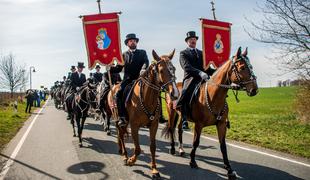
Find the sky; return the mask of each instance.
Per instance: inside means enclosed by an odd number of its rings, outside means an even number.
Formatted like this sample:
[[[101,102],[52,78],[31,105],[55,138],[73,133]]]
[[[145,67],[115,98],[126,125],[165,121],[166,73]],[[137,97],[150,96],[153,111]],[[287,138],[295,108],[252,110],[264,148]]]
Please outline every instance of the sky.
[[[84,62],[87,67],[87,57],[81,19],[77,16],[97,13],[98,11],[96,0],[0,0],[0,55],[13,54],[18,64],[25,65],[28,71],[30,66],[34,66],[36,70],[32,75],[32,83],[33,88],[40,88],[40,86],[51,87],[56,80],[61,80],[63,76],[69,72],[71,65],[76,65],[78,61]],[[184,40],[187,31],[194,30],[200,38],[197,47],[201,50],[201,27],[199,19],[200,17],[212,19],[210,0],[107,0],[103,0],[101,4],[103,12],[116,12],[121,11],[120,20],[120,24],[122,51],[128,50],[123,42],[127,33],[136,33],[140,40],[137,48],[146,50],[150,60],[152,60],[151,53],[152,49],[155,49],[159,55],[168,54],[175,48],[176,52],[173,62],[177,70],[177,81],[182,81],[183,73],[179,63],[179,52],[187,47]],[[254,68],[254,72],[258,78],[258,86],[265,87],[275,86],[278,80],[285,80],[292,77],[288,75],[278,75],[282,73],[277,69],[277,65],[271,62],[266,56],[272,54],[272,47],[259,43],[251,39],[246,33],[244,29],[250,30],[252,28],[246,18],[256,22],[260,21],[264,16],[256,12],[257,5],[263,1],[249,0],[215,0],[216,16],[218,20],[232,23],[231,40],[231,56],[235,54],[239,45],[243,48],[248,47],[248,55]],[[90,71],[85,68],[84,73],[88,76]]]

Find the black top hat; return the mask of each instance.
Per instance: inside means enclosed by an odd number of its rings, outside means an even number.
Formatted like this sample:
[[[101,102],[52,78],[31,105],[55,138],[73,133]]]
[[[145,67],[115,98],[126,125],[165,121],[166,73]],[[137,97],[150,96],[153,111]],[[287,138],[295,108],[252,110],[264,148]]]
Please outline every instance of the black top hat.
[[[71,66],[71,70],[74,70],[75,68],[75,66]]]
[[[81,68],[85,68],[84,63],[82,62],[78,62],[78,66],[76,67]]]
[[[97,66],[94,68],[98,69],[96,68],[101,68],[100,65],[95,65]]]
[[[198,41],[198,35],[197,37],[195,31],[189,31],[189,33],[188,31],[186,35],[188,36],[185,38],[186,43],[188,39],[191,38],[196,38]]]
[[[139,38],[136,37],[136,34],[132,33],[129,34],[128,35],[127,33],[126,38],[124,42],[126,46],[128,42],[128,41],[132,39],[134,39],[138,42],[139,42]]]

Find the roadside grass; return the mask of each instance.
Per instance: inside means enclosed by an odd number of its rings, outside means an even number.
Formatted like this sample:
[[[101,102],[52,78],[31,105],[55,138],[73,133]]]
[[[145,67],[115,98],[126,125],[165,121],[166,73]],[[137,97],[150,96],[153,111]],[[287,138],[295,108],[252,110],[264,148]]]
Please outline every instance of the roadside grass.
[[[11,106],[4,105],[0,105],[0,152],[9,141],[15,136],[19,129],[23,126],[25,121],[31,116],[31,114],[25,113],[26,103],[27,102],[19,102],[18,105],[17,112],[14,112],[13,107]],[[32,107],[32,113],[37,108],[33,107]],[[41,108],[44,104],[44,101],[42,101],[41,106]]]
[[[308,158],[310,158],[310,125],[303,123],[297,119],[296,114],[293,109],[294,98],[295,98],[296,87],[282,87],[278,88],[260,88],[258,95],[249,98],[244,92],[240,92],[239,95],[240,103],[236,103],[235,99],[231,91],[229,91],[227,101],[229,105],[229,116],[231,127],[227,133],[227,138],[233,140],[240,141],[292,154]],[[206,134],[217,135],[216,128],[215,126],[203,128],[203,133]],[[164,110],[164,117],[167,118],[167,114]],[[194,124],[190,124],[191,130]]]

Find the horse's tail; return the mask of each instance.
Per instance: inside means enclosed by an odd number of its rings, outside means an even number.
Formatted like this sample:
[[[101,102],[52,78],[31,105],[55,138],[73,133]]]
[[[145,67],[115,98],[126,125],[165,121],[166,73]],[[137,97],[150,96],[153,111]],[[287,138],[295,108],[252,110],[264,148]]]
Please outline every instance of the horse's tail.
[[[167,122],[165,127],[163,128],[161,136],[165,138],[166,139],[172,139],[170,138],[175,137],[175,129],[178,119],[178,115],[176,111],[177,110],[171,109],[170,110],[169,116],[168,118],[168,122]]]

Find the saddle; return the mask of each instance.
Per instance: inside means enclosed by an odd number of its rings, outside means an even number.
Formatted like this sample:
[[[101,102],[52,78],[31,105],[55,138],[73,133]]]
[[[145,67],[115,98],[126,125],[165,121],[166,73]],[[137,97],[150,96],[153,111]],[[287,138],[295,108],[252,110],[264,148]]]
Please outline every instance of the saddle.
[[[127,104],[128,102],[131,98],[132,93],[134,88],[133,88],[137,81],[134,81],[130,83],[125,87],[123,94],[123,100],[126,100],[122,102],[125,102],[125,107],[127,107]]]
[[[203,83],[205,83],[204,79],[203,81],[202,79],[201,81],[195,84],[194,90],[193,90],[189,100],[186,105],[187,105],[187,114],[188,114],[191,119],[192,117],[192,113],[191,115],[192,109],[192,105],[195,100],[197,100],[200,94],[200,91],[199,90]]]

